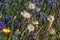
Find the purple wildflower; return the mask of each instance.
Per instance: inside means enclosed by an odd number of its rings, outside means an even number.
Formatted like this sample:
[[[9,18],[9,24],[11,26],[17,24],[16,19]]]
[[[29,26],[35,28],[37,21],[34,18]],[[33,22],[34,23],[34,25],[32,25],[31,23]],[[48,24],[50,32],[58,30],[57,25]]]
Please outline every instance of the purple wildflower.
[[[43,12],[45,11],[40,11],[39,15],[40,13],[41,22],[43,20],[46,24],[46,19],[47,17],[45,13]]]
[[[6,3],[10,2],[8,1],[10,0],[5,0]]]
[[[2,20],[2,22],[6,23],[7,21],[8,23],[8,17],[4,17]]]
[[[2,4],[0,1],[0,8]]]
[[[0,8],[0,12],[2,12],[2,5]]]
[[[32,31],[29,36],[29,39],[27,40],[34,40],[34,33]]]
[[[7,12],[9,8],[9,4],[7,2],[5,5],[5,9]]]
[[[35,0],[35,5],[39,5],[39,0]]]
[[[35,3],[35,5],[39,5],[39,0],[29,0],[33,3]]]
[[[2,3],[6,0],[0,0]]]
[[[52,8],[55,8],[58,4],[59,3],[55,0],[47,0],[48,4],[51,5]]]
[[[10,16],[10,20],[8,22],[9,24],[13,22],[14,21],[14,17],[12,16]]]
[[[43,31],[41,34],[42,36],[47,34],[47,31]]]
[[[58,23],[59,28],[60,27],[60,23]]]
[[[0,29],[2,29],[6,27],[6,25],[2,22],[0,22]]]
[[[15,27],[18,28],[19,26],[19,22],[16,22]]]

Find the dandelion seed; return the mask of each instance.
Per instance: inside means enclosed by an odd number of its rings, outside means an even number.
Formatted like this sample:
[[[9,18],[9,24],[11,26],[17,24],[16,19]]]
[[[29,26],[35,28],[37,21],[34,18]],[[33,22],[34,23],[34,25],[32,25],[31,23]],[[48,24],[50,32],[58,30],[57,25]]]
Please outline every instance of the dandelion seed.
[[[34,26],[31,24],[29,24],[27,28],[29,31],[29,32],[34,31]]]
[[[34,11],[35,7],[35,4],[31,3],[30,2],[28,8],[33,9]]]

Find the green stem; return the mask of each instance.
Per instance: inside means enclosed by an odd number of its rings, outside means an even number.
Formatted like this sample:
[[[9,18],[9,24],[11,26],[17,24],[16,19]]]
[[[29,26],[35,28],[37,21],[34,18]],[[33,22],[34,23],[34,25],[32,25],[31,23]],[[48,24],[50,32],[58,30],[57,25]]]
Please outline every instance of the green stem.
[[[24,34],[27,30],[27,28],[26,28],[21,35],[22,38]]]

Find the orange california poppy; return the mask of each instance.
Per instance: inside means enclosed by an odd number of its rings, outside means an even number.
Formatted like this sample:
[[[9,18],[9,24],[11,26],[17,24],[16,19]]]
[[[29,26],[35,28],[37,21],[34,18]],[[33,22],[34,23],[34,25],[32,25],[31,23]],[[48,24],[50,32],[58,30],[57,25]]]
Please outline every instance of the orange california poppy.
[[[8,34],[12,31],[9,29],[2,29],[2,31],[4,34]]]

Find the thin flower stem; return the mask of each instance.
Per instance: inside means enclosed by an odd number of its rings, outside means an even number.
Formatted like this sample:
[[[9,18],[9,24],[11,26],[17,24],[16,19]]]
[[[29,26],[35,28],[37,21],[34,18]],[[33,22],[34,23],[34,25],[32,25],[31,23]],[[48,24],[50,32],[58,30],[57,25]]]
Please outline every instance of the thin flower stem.
[[[35,33],[36,37],[37,35],[41,30],[44,26],[43,26]]]
[[[21,35],[22,38],[24,34],[27,30],[27,28],[26,28]]]
[[[24,40],[25,39],[29,36],[30,32],[25,36]]]
[[[11,33],[8,39],[9,40],[11,40],[13,35],[13,30],[14,29],[12,29]],[[13,20],[11,27],[13,28],[13,26],[14,21]]]
[[[50,22],[48,26],[48,32],[51,27],[52,23],[52,22]]]

